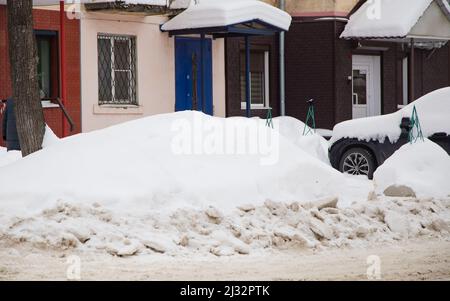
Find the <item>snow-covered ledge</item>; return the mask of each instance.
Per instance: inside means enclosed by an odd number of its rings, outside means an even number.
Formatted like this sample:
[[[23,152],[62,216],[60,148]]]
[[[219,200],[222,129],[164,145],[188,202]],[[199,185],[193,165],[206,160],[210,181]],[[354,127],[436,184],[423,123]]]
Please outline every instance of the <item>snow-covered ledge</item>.
[[[41,102],[42,106],[44,109],[51,108],[59,108],[59,105],[50,101],[51,100],[42,100]]]
[[[96,115],[142,115],[144,112],[144,107],[142,106],[128,105],[101,105],[95,104],[93,107],[93,113]]]

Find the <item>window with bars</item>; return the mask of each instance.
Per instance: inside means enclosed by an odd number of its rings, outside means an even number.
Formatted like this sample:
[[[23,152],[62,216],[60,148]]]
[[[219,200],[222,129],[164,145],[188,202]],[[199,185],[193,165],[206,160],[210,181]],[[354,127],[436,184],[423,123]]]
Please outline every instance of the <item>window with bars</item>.
[[[126,36],[98,34],[98,67],[99,105],[111,104],[116,105],[138,105],[136,93],[136,39],[132,36]]]
[[[269,51],[252,51],[250,54],[250,98],[251,108],[266,108],[269,104]],[[246,96],[246,84],[245,51],[242,51],[240,58],[240,83],[242,108],[245,108]]]

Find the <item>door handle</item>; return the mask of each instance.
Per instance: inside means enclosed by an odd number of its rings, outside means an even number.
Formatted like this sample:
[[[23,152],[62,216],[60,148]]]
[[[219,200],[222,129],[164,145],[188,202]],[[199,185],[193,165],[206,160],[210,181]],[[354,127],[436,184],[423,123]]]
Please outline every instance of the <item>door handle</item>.
[[[353,93],[353,104],[356,105],[358,104],[358,94],[357,93]]]

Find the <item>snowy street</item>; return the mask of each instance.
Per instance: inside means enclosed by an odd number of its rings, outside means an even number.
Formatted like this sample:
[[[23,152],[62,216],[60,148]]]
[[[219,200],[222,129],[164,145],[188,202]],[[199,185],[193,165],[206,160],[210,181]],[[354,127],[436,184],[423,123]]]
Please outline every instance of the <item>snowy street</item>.
[[[82,280],[136,280],[183,281],[187,279],[195,281],[210,281],[214,280],[229,281],[275,281],[286,280],[290,281],[307,280],[367,280],[367,257],[377,253],[381,260],[381,275],[383,280],[449,280],[450,270],[448,263],[450,259],[450,242],[431,239],[428,240],[416,240],[409,242],[398,242],[394,245],[377,245],[362,249],[327,250],[320,252],[293,250],[284,250],[253,255],[217,258],[213,256],[201,257],[169,257],[161,255],[121,258],[113,257],[100,253],[92,253],[45,250],[36,251],[35,249],[23,246],[12,248],[2,248],[0,252],[0,280],[66,280],[66,271],[71,262],[66,259],[71,254],[78,254],[82,261]]]
[[[450,0],[126,0],[122,1],[0,0],[0,199],[0,280],[145,280],[168,281],[284,281],[304,294],[294,280],[450,280]],[[168,296],[199,296],[198,292],[209,292],[208,299],[213,299],[212,286],[193,288],[192,295],[161,287]],[[267,296],[263,293],[243,294],[238,284],[236,296]],[[358,294],[350,289],[345,296]]]

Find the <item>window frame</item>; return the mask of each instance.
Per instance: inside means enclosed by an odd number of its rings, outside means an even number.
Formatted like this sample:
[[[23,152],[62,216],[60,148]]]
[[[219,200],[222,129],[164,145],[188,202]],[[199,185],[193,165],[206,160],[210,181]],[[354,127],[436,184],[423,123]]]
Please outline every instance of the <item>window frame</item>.
[[[40,41],[44,40],[49,43],[49,84],[49,89],[48,94],[41,98],[41,101],[51,101],[55,99],[60,97],[60,75],[59,38],[58,31],[48,30],[33,30],[36,46],[36,50],[38,57],[40,53]],[[41,90],[41,79],[39,75],[38,81]]]
[[[100,99],[100,79],[98,75],[98,107],[139,107],[138,92],[137,51],[137,37],[134,35],[105,33],[97,33],[97,51],[99,52],[99,40],[110,40],[110,56],[109,60],[110,64],[110,85],[111,101],[105,101]],[[115,69],[115,42],[116,40],[127,41],[129,51],[128,60],[128,69]],[[129,74],[128,78],[132,78],[128,88],[129,101],[117,100],[116,97],[116,85],[115,80],[116,76],[116,72],[126,72]],[[100,64],[99,53],[98,54],[97,64],[98,68],[97,72],[100,73]]]
[[[270,50],[262,49],[264,50],[255,50],[255,52],[260,52],[264,53],[264,81],[263,104],[256,104],[250,103],[250,108],[250,109],[255,110],[262,109],[266,109],[270,108],[270,54]],[[241,109],[244,110],[246,109],[246,102],[243,100],[241,100]],[[251,90],[250,92],[250,101],[251,103]],[[250,77],[250,87],[251,85],[251,76]],[[242,72],[240,72],[239,75],[240,77]],[[251,71],[250,74],[251,75]]]

